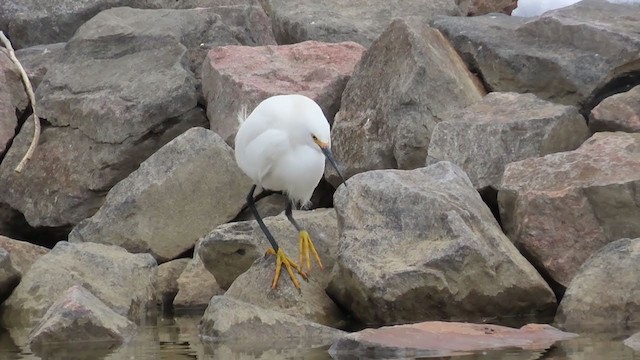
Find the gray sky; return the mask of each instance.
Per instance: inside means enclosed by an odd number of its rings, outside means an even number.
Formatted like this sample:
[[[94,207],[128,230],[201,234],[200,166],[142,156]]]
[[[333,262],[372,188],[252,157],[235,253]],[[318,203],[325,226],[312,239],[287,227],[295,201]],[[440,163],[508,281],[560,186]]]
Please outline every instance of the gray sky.
[[[518,7],[513,11],[512,15],[517,16],[522,16],[526,17],[533,16],[537,16],[547,11],[571,5],[580,1],[578,0],[518,0]],[[616,3],[640,3],[640,0],[609,0],[609,2]]]

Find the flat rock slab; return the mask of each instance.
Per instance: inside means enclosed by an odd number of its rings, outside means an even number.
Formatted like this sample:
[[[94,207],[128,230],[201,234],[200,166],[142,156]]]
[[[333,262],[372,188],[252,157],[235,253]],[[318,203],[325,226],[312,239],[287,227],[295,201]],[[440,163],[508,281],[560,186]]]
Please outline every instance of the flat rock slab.
[[[458,111],[452,111],[447,120],[437,124],[431,137],[426,164],[430,165],[444,160],[454,162],[466,172],[474,186],[478,189],[492,188],[497,190],[501,184],[504,167],[509,163],[528,158],[541,156],[557,152],[573,150],[582,144],[589,136],[589,130],[585,120],[575,107],[560,105],[539,99],[534,94],[498,93],[494,92],[489,94],[480,101]]]
[[[532,19],[496,14],[473,17],[442,17],[435,20],[431,25],[443,31],[469,66],[479,72],[491,91],[533,93],[544,99],[568,105],[575,105],[588,111],[619,85],[614,80],[640,70],[640,4],[617,4],[604,0],[587,0],[561,9],[550,11]]]
[[[212,231],[200,241],[199,253],[204,265],[214,276],[223,289],[228,289],[238,276],[248,270],[257,259],[264,255],[266,250],[270,245],[255,220],[230,223],[222,225]],[[317,210],[305,211],[295,210],[292,215],[308,231],[328,273],[333,266],[337,249],[338,233],[335,209],[315,209]],[[265,224],[279,244],[294,260],[298,260],[299,242],[298,233],[285,215],[280,215],[263,219]],[[314,266],[314,273],[318,269]]]
[[[207,113],[212,129],[224,138],[226,142],[232,145],[239,125],[238,114],[244,106],[250,111],[263,100],[274,95],[296,93],[308,96],[318,103],[328,119],[332,120],[340,105],[341,94],[355,66],[365,49],[361,45],[351,42],[335,44],[320,43],[314,40],[297,44],[284,46],[223,46],[215,48],[209,52],[208,57],[203,66],[202,78],[204,95],[207,101]]]
[[[95,215],[79,223],[69,235],[69,242],[92,242],[122,246],[130,252],[150,252],[160,263],[175,258],[195,245],[198,239],[205,235],[212,229],[233,219],[244,206],[246,194],[252,183],[238,167],[234,158],[233,151],[215,132],[202,128],[192,128],[165,145],[141,164],[139,168],[113,187],[107,195],[104,203]]]
[[[272,18],[274,33],[279,44],[290,44],[310,40],[329,42],[354,41],[368,47],[396,17],[425,22],[438,15],[462,15],[463,13],[454,0],[431,0],[427,2],[418,0],[395,0],[388,2],[382,2],[363,0],[333,0],[321,1],[305,0],[294,2],[283,0],[261,0]]]
[[[443,356],[505,348],[521,348],[529,350],[546,349],[555,342],[575,337],[576,334],[566,333],[548,325],[530,324],[517,329],[497,325],[448,322],[439,322],[435,321],[406,325],[389,326],[376,329],[367,329],[342,337],[333,344],[329,350],[332,357],[337,360],[342,359],[350,359],[350,356],[399,357]]]
[[[34,262],[42,256],[49,252],[49,249],[23,241],[13,239],[0,235],[0,247],[9,253],[13,264],[18,271],[23,275],[29,270]]]
[[[157,266],[155,260],[148,254],[131,254],[119,247],[92,243],[72,244],[61,240],[49,253],[39,258],[31,267],[9,298],[2,305],[2,321],[4,326],[10,328],[18,327],[31,328],[40,321],[49,307],[71,286],[80,285],[84,287],[117,313],[134,321],[143,321],[156,310],[155,290],[152,283]]]
[[[337,114],[332,129],[332,149],[343,167],[343,175],[348,177],[367,170],[392,168],[411,169],[424,166],[431,134],[437,123],[446,119],[446,112],[469,105],[481,99],[485,92],[476,78],[469,70],[449,42],[440,32],[421,23],[412,23],[400,18],[392,22],[363,56],[347,85],[343,94],[340,110]],[[340,182],[334,170],[327,167],[325,176],[335,187]]]
[[[463,319],[536,313],[552,314],[556,306],[555,296],[545,281],[502,232],[494,217],[462,170],[450,162],[443,161],[428,167],[412,170],[377,170],[359,174],[348,180],[348,190],[341,186],[334,195],[340,235],[336,264],[327,292],[340,305],[365,324],[384,325],[415,321]]]
[[[615,131],[640,132],[640,86],[635,86],[631,90],[608,97],[599,104],[591,111],[589,125],[590,130],[594,132],[599,131]]]
[[[75,343],[83,343],[106,342],[119,344],[128,341],[136,331],[136,325],[125,317],[115,312],[88,290],[80,285],[75,285],[66,290],[51,306],[29,336],[29,343],[32,348],[40,348],[52,345]]]
[[[498,194],[498,201],[505,231],[514,244],[523,250],[534,264],[543,269],[558,283],[567,286],[585,260],[607,243],[623,238],[640,237],[640,205],[638,188],[640,184],[640,133],[613,133],[601,132],[595,134],[576,150],[523,160],[506,165],[502,186]]]
[[[18,67],[10,59],[6,50],[2,47],[0,50],[0,156],[6,151],[9,143],[15,135],[18,123],[18,115],[24,111],[29,103],[27,97],[26,91],[22,83]]]
[[[554,322],[563,329],[570,331],[594,333],[619,332],[623,331],[636,330],[640,328],[640,282],[637,277],[640,272],[640,238],[618,240],[604,246],[589,258],[581,267],[570,283],[559,306]]]
[[[224,296],[215,296],[211,300],[199,325],[199,333],[203,340],[219,342],[233,342],[255,346],[259,344],[276,347],[278,343],[296,341],[300,344],[308,347],[326,345],[330,344],[336,339],[346,334],[345,332],[299,318],[274,311],[265,309]]]

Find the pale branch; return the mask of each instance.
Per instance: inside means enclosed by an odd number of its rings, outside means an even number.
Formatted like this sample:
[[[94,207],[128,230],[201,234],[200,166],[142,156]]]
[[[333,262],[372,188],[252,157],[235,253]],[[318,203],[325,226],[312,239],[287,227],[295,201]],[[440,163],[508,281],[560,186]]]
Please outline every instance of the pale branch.
[[[10,59],[15,63],[18,68],[32,108],[34,124],[34,135],[31,143],[25,155],[15,169],[16,172],[20,173],[35,151],[36,148],[39,141],[41,129],[39,117],[37,116],[35,98],[32,86],[28,76],[22,65],[17,58],[11,43],[2,31],[0,31],[0,40],[8,51]]]

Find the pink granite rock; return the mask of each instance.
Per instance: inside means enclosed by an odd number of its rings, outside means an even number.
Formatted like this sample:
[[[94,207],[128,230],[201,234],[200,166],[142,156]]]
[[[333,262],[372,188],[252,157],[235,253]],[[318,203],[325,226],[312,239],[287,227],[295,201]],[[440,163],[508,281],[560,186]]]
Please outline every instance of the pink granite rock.
[[[389,326],[376,329],[367,329],[347,335],[335,342],[329,351],[334,358],[341,353],[347,353],[351,355],[362,354],[384,356],[402,355],[402,358],[425,355],[444,355],[459,352],[477,351],[513,347],[529,349],[543,349],[548,347],[556,341],[572,338],[575,334],[563,332],[549,325],[535,324],[530,324],[518,329],[496,325],[433,321],[406,325]]]
[[[509,164],[505,170],[502,187],[498,195],[500,210],[505,230],[510,239],[525,253],[534,264],[543,269],[555,280],[566,287],[585,260],[603,246],[618,239],[640,237],[640,149],[640,133],[602,132],[594,135],[576,150],[523,160]]]
[[[203,65],[203,90],[207,103],[207,112],[212,130],[217,132],[227,143],[232,144],[238,127],[238,113],[244,105],[250,111],[261,101],[273,95],[293,93],[298,93],[308,96],[318,102],[330,122],[339,108],[342,92],[365,48],[353,42],[347,42],[332,44],[313,41],[307,41],[299,44],[280,46],[260,46],[256,47],[238,46],[222,46],[211,50]]]
[[[640,132],[640,86],[636,86],[629,91],[611,96],[604,100],[591,111],[589,126],[593,132],[600,131],[617,131]]]

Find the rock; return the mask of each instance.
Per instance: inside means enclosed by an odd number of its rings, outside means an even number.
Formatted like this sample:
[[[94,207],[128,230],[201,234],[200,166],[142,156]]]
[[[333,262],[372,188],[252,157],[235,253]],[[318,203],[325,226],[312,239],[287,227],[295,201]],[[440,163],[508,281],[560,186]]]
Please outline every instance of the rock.
[[[631,330],[640,330],[640,283],[637,276],[640,271],[640,238],[634,239],[621,239],[608,244],[592,255],[580,268],[571,281],[560,304],[554,322],[561,327],[570,331],[591,332],[611,332]]]
[[[176,308],[202,309],[206,308],[212,297],[218,295],[222,295],[224,292],[217,283],[215,278],[205,267],[196,249],[193,258],[189,262],[185,269],[177,280],[178,284],[178,292],[173,302],[173,307]]]
[[[24,86],[22,82],[18,68],[10,59],[7,52],[4,48],[0,48],[0,160],[2,155],[7,149],[10,142],[15,135],[18,124],[18,115],[24,111],[29,103]]]
[[[139,168],[113,187],[108,193],[104,204],[94,216],[79,223],[69,235],[69,242],[90,242],[119,245],[131,252],[150,252],[160,263],[175,258],[194,246],[198,239],[214,228],[233,219],[244,206],[246,194],[251,185],[250,179],[243,174],[236,164],[232,149],[214,132],[201,128],[192,128],[170,142],[142,163]]]
[[[530,324],[517,329],[503,326],[488,324],[478,324],[435,321],[404,325],[390,326],[374,329],[367,329],[346,335],[335,342],[329,350],[333,359],[351,358],[355,356],[364,356],[377,358],[420,357],[456,355],[460,353],[494,350],[509,348],[519,348],[529,350],[541,350],[548,349],[554,342],[575,337],[578,335],[560,331],[552,326],[539,324]]]
[[[523,160],[506,165],[502,186],[498,194],[500,213],[505,232],[534,265],[548,274],[554,280],[566,287],[586,259],[600,248],[610,242],[627,237],[631,238],[640,237],[640,203],[637,190],[640,183],[640,134],[616,133],[596,133],[576,150]]]
[[[278,194],[272,194],[256,201],[256,207],[260,215],[264,218],[268,217],[275,216],[283,212],[286,207],[287,200],[285,196]],[[255,219],[249,208],[245,207],[239,215],[233,220],[242,221],[249,221]]]
[[[177,280],[189,262],[190,259],[182,258],[163,263],[158,266],[156,276],[154,279],[154,287],[156,291],[156,297],[158,301],[158,304],[165,308],[171,308],[174,299],[178,291],[178,284]]]
[[[261,345],[273,348],[279,343],[295,340],[302,346],[308,348],[315,346],[327,345],[346,333],[339,330],[271,310],[265,309],[224,296],[214,296],[211,300],[199,325],[199,334],[204,341],[219,341],[223,340],[227,343],[237,343],[255,346]]]
[[[471,74],[455,51],[441,33],[424,25],[411,24],[403,20],[395,20],[364,55],[343,93],[341,106],[332,129],[332,146],[336,157],[343,167],[344,176],[349,177],[357,173],[374,169],[395,168],[410,169],[424,166],[431,134],[436,124],[445,118],[445,112],[468,105],[481,99],[484,93],[476,78]],[[325,176],[334,186],[339,182],[334,170],[328,167]]]
[[[64,50],[65,43],[53,43],[55,44],[38,45],[22,49],[16,51],[15,54],[25,70],[31,82],[34,92],[41,82],[49,68],[54,64],[61,61],[61,56]]]
[[[616,92],[616,87],[629,82],[624,80],[627,75],[640,70],[640,4],[616,4],[603,0],[586,0],[571,6],[549,12],[532,19],[496,14],[474,17],[442,17],[433,21],[432,25],[445,33],[470,68],[478,71],[491,91],[533,93],[543,99],[567,105],[576,105],[587,112],[600,101],[602,97]]]
[[[244,106],[249,112],[263,100],[273,95],[297,93],[310,97],[319,104],[328,119],[332,120],[340,105],[341,94],[355,66],[365,49],[360,45],[350,42],[331,44],[310,41],[287,46],[261,46],[257,47],[235,46],[221,46],[210,51],[207,59],[203,65],[203,90],[207,103],[207,114],[211,124],[211,129],[220,134],[227,143],[232,144],[239,126],[238,114]]]
[[[611,96],[605,99],[592,110],[590,116],[589,127],[592,132],[603,131],[617,131],[640,132],[640,86],[636,86],[629,91]]]
[[[18,284],[20,280],[21,276],[20,272],[16,269],[13,263],[9,253],[4,249],[0,248],[0,304],[11,295],[11,293]]]
[[[274,36],[264,34],[258,26],[264,24],[268,19],[262,10],[255,1],[213,0],[87,0],[81,1],[53,0],[44,7],[37,0],[28,0],[19,2],[3,2],[0,6],[0,28],[5,29],[11,37],[15,49],[42,44],[48,44],[66,41],[72,37],[82,25],[106,9],[117,7],[149,8],[154,9],[166,8],[171,9],[185,9],[198,8],[202,11],[208,11],[201,8],[227,8],[234,7],[247,11],[244,15],[239,13],[232,19],[231,24],[243,16],[247,16],[244,31],[234,31],[233,35],[239,39],[244,35],[250,34],[255,39],[267,36]],[[263,12],[265,20],[255,16],[256,10]],[[160,22],[169,21],[173,19],[159,19]],[[140,11],[131,8],[131,12]],[[175,17],[175,12],[168,17]],[[272,32],[269,25],[268,32]]]
[[[31,226],[47,226],[52,227],[74,225],[93,214],[101,204],[107,191],[131,172],[153,152],[190,127],[202,125],[202,111],[196,108],[196,83],[189,64],[188,51],[168,28],[162,37],[150,30],[147,34],[144,24],[125,26],[117,22],[101,21],[99,15],[82,26],[64,48],[61,61],[52,65],[36,92],[40,113],[51,125],[43,128],[41,141],[36,152],[23,173],[17,174],[12,170],[29,146],[33,131],[32,125],[24,126],[0,167],[0,182],[8,185],[0,190],[0,200],[23,213]]]
[[[155,310],[155,293],[152,282],[157,266],[155,261],[149,254],[130,254],[120,247],[91,243],[74,244],[62,241],[58,243],[49,253],[39,258],[25,275],[10,297],[2,306],[2,321],[5,327],[32,327],[41,319],[49,307],[71,286],[80,285],[84,287],[117,313],[134,321],[142,321]]]
[[[392,324],[430,320],[450,320],[514,315],[554,313],[556,305],[555,296],[543,279],[502,232],[494,217],[462,170],[450,162],[441,162],[428,167],[412,170],[379,170],[359,174],[348,181],[349,188],[339,187],[334,197],[340,233],[338,256],[327,292],[339,304],[365,324]]]
[[[11,257],[12,262],[17,271],[22,275],[24,275],[31,268],[32,264],[42,256],[49,252],[49,249],[23,241],[16,240],[0,235],[0,248],[8,252]]]
[[[640,332],[639,332],[624,340],[624,344],[629,347],[636,351],[640,351]]]
[[[402,18],[414,21],[424,22],[438,15],[462,15],[461,11],[454,0],[435,0],[427,2],[415,0],[394,1],[392,5],[385,2],[375,2],[364,0],[351,1],[333,0],[320,2],[311,0],[293,2],[285,0],[262,0],[265,4],[272,19],[273,29],[278,44],[291,44],[311,40],[333,43],[347,41],[353,41],[368,47],[385,29],[395,18]]]
[[[61,294],[46,312],[41,320],[36,326],[30,335],[30,344],[32,348],[42,348],[50,344],[77,343],[91,344],[96,342],[122,343],[129,340],[135,332],[136,325],[124,316],[115,312],[83,286],[79,285],[74,285]]]
[[[518,0],[456,0],[463,13],[469,16],[477,16],[497,12],[511,15],[512,11],[518,6]]]
[[[249,269],[255,261],[262,256],[270,245],[255,220],[231,223],[222,225],[215,229],[202,239],[199,249],[199,254],[207,270],[212,273],[220,286],[224,289],[228,289],[237,277]],[[336,215],[334,209],[317,209],[310,211],[294,211],[293,216],[309,233],[319,254],[321,260],[325,262],[326,268],[330,270],[335,257],[338,238]],[[266,225],[280,246],[287,251],[290,256],[297,260],[299,239],[296,231],[285,215],[281,215],[263,219]]]
[[[512,162],[532,157],[536,157],[562,151],[574,150],[589,137],[589,130],[584,119],[575,107],[559,105],[542,100],[531,94],[503,93],[490,93],[484,99],[465,108],[451,113],[448,120],[438,123],[435,127],[429,145],[427,165],[436,163],[443,160],[450,161],[458,165],[466,172],[476,189],[491,187],[496,190],[500,186],[505,166]]]

